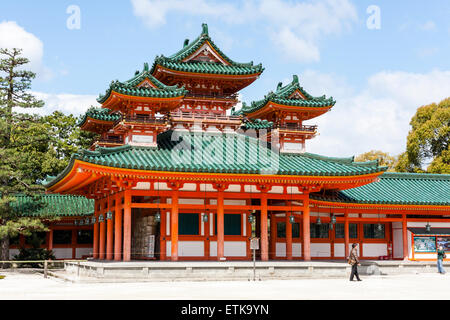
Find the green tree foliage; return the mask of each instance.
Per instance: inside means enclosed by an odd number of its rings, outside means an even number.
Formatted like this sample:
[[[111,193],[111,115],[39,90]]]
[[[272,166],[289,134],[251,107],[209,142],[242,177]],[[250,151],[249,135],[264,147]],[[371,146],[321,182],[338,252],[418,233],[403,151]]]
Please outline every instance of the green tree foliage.
[[[356,157],[355,156],[355,161],[360,162],[376,160],[378,159],[379,161],[379,165],[382,166],[387,166],[388,168],[387,172],[388,171],[394,171],[394,169],[398,160],[398,156],[392,156],[388,153],[383,152],[378,150],[372,150],[370,151],[362,154]]]
[[[93,134],[82,132],[76,125],[78,119],[71,115],[65,115],[57,110],[52,114],[43,117],[26,113],[27,109],[41,107],[45,104],[30,94],[31,82],[36,75],[32,72],[24,70],[24,65],[28,64],[28,59],[21,57],[21,49],[0,49],[0,197],[0,260],[9,260],[9,237],[13,237],[19,234],[28,235],[36,231],[47,231],[46,224],[39,218],[21,216],[21,209],[13,206],[16,201],[15,195],[19,193],[30,195],[32,204],[36,209],[44,204],[40,199],[40,195],[45,191],[41,183],[48,175],[55,176],[67,166],[71,155],[80,149],[89,147],[92,141]],[[55,215],[44,217],[48,220],[57,219]]]
[[[411,129],[408,135],[407,140],[406,151],[400,155],[396,170],[402,172],[421,172],[450,174],[450,152],[449,148],[450,138],[450,97],[442,101],[438,104],[433,103],[418,108],[410,123]]]
[[[9,253],[9,236],[19,231],[25,230],[45,230],[45,226],[41,220],[30,218],[23,218],[12,209],[11,205],[15,200],[14,195],[18,193],[33,194],[43,191],[37,181],[41,175],[40,171],[42,158],[47,153],[47,134],[44,127],[37,116],[15,112],[15,108],[38,108],[43,106],[43,102],[35,98],[28,92],[31,87],[31,81],[36,75],[32,72],[23,70],[23,65],[28,64],[28,59],[21,57],[21,49],[0,49],[0,183],[0,260],[7,260]]]

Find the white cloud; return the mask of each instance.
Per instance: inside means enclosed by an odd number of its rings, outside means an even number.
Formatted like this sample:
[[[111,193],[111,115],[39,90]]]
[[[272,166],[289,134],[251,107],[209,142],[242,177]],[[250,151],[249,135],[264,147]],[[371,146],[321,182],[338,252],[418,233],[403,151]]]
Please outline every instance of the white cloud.
[[[436,24],[432,21],[431,20],[419,25],[419,27],[420,29],[426,31],[435,31],[437,29]]]
[[[45,102],[45,106],[43,108],[27,109],[20,109],[15,111],[21,112],[20,111],[24,112],[33,113],[41,115],[46,115],[50,114],[55,111],[60,111],[66,114],[72,114],[76,116],[82,114],[92,105],[98,107],[99,105],[96,100],[97,96],[91,95],[87,95],[67,94],[63,93],[59,94],[53,94],[38,92],[31,92],[36,98]]]
[[[396,155],[404,151],[406,144],[406,138],[410,128],[409,123],[417,108],[433,102],[439,102],[443,99],[450,96],[450,71],[434,70],[428,73],[412,73],[396,71],[385,71],[374,74],[367,81],[364,88],[357,92],[343,80],[333,75],[324,74],[308,71],[302,79],[302,85],[314,95],[331,94],[337,101],[332,111],[308,122],[318,124],[320,135],[307,143],[307,151],[332,156],[347,156],[360,154],[374,149],[381,150]]]
[[[152,28],[158,27],[166,23],[166,16],[172,12],[176,12],[187,15],[218,19],[233,24],[251,24],[257,22],[263,22],[267,33],[272,41],[284,56],[289,59],[301,62],[316,62],[320,60],[320,55],[318,43],[325,35],[340,34],[344,31],[350,29],[353,23],[357,22],[357,13],[356,9],[349,0],[341,0],[309,1],[299,3],[285,0],[251,0],[235,4],[226,3],[210,0],[195,0],[191,1],[169,0],[131,0],[134,14],[143,20],[146,25]]]
[[[0,48],[18,48],[23,49],[22,56],[27,58],[31,61],[29,64],[24,66],[26,69],[31,70],[36,73],[38,78],[46,80],[53,76],[51,70],[44,66],[42,59],[43,59],[43,42],[33,34],[28,32],[14,21],[2,21],[0,24]]]

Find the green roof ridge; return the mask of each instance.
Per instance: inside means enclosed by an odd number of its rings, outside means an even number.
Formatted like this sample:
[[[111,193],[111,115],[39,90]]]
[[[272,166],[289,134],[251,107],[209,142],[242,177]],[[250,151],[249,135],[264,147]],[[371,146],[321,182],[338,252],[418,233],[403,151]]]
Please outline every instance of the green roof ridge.
[[[81,126],[86,122],[87,118],[90,118],[103,121],[113,122],[119,120],[121,117],[121,115],[116,113],[110,113],[111,111],[110,109],[99,107],[91,107],[86,111],[84,115],[82,115],[77,123],[77,126]]]
[[[170,86],[166,85],[153,76],[149,70],[148,63],[144,63],[143,71],[135,74],[133,78],[123,82],[116,80],[111,82],[109,87],[104,95],[99,95],[97,101],[100,103],[106,102],[112,91],[115,91],[122,94],[143,97],[171,98],[172,97],[184,96],[188,92],[183,86],[179,87],[176,85]],[[157,88],[142,87],[138,88],[137,85],[147,78],[148,78]]]
[[[284,86],[279,81],[275,92],[271,91],[265,95],[263,99],[254,101],[249,105],[243,103],[242,108],[235,114],[248,114],[260,109],[270,101],[283,105],[307,107],[320,107],[333,106],[336,102],[332,97],[326,98],[325,95],[319,97],[315,97],[311,95],[302,88],[299,84],[298,76],[293,74],[293,80],[288,84]],[[307,98],[305,99],[288,98],[295,90],[298,90]]]
[[[419,173],[399,172],[385,172],[384,174],[380,176],[380,178],[387,179],[391,178],[408,179],[421,179],[440,180],[450,180],[450,174],[443,174],[423,173]],[[450,194],[450,189],[449,192]]]

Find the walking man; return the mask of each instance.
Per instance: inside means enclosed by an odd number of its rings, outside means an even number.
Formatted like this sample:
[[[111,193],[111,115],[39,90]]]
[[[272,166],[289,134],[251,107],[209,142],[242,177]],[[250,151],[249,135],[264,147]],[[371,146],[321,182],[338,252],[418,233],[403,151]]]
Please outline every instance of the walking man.
[[[349,256],[349,264],[353,265],[352,266],[351,274],[350,277],[350,281],[353,281],[354,276],[356,276],[357,281],[362,281],[359,277],[357,266],[360,265],[357,252],[357,244],[355,243],[352,244],[352,249]]]
[[[437,264],[438,272],[442,274],[445,274],[445,271],[443,267],[443,259],[446,258],[445,252],[442,245],[441,244],[438,248],[437,255]]]

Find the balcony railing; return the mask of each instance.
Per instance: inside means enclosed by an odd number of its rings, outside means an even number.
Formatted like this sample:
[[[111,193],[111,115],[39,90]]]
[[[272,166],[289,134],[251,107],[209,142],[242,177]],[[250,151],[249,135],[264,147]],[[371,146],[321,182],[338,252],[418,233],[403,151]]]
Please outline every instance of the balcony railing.
[[[186,112],[172,112],[171,111],[170,116],[173,121],[203,121],[212,122],[235,121],[239,121],[240,123],[240,117],[238,116],[232,116],[213,114],[209,114],[211,113],[206,114]]]
[[[102,138],[97,141],[98,144],[124,144],[124,143],[123,139],[119,138]]]
[[[307,125],[289,124],[284,124],[286,125],[282,125],[278,126],[278,129],[283,130],[295,131],[312,132],[316,132],[317,130],[317,125]]]
[[[210,93],[212,94],[194,93],[190,92],[186,94],[185,99],[188,98],[207,98],[214,99],[233,100],[237,100],[238,98],[238,94],[228,94],[230,95],[224,94],[218,94]]]
[[[165,124],[166,120],[166,117],[154,118],[155,117],[145,116],[125,116],[120,119],[121,120],[116,121],[115,125],[116,124],[122,121],[127,122],[139,123],[146,124],[157,124],[161,125]]]

